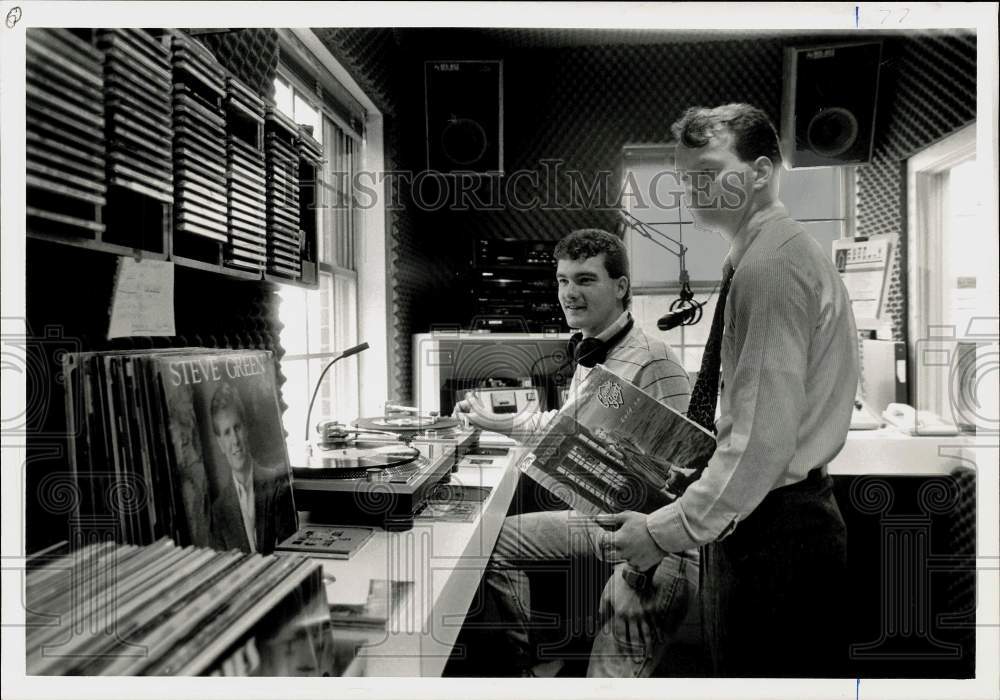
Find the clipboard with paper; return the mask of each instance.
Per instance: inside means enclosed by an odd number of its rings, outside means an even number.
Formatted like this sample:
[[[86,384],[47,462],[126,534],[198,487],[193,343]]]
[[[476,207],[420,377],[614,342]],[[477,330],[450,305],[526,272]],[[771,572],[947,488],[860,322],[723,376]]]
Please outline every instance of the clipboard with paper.
[[[892,241],[890,235],[878,235],[863,240],[843,239],[834,241],[832,246],[833,260],[848,292],[858,329],[876,329],[880,326],[889,282],[888,268],[892,249]]]

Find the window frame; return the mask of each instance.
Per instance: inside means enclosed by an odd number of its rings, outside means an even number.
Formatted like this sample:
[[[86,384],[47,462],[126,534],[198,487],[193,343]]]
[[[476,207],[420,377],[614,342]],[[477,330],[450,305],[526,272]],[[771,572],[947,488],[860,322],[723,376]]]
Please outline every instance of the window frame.
[[[319,294],[325,287],[328,298],[316,302],[330,307],[329,317],[323,322],[329,325],[331,351],[344,349],[331,346],[337,342],[334,324],[345,322],[352,325],[349,335],[357,341],[366,340],[378,351],[363,353],[354,359],[357,369],[351,369],[357,380],[356,392],[358,415],[367,415],[365,405],[369,393],[378,394],[380,404],[388,394],[389,366],[386,346],[389,337],[387,320],[381,324],[372,324],[368,316],[373,309],[380,310],[379,319],[386,319],[388,293],[384,197],[380,196],[370,210],[360,210],[354,205],[346,222],[351,234],[350,252],[353,256],[354,270],[337,263],[346,262],[337,258],[336,242],[331,250],[322,242],[323,255],[319,260],[320,289],[308,292]],[[320,129],[328,132],[330,125],[337,127],[352,143],[351,172],[363,167],[379,173],[384,161],[382,134],[382,115],[311,30],[279,30],[279,40],[283,50],[288,46],[291,60],[301,66],[304,53],[308,53],[306,65],[317,76],[315,81],[304,80],[284,63],[279,63],[275,77],[291,88],[293,104],[296,96],[318,112]],[[344,105],[343,94],[323,88],[332,76],[341,90],[365,110],[361,116],[348,109],[348,117],[342,117],[336,110]],[[343,322],[336,311],[338,302],[337,288],[342,280],[349,280],[352,308]],[[308,352],[286,355],[282,360],[306,362],[306,377],[313,360],[329,359],[331,352],[314,352],[308,344]],[[325,237],[322,207],[317,207],[315,214],[318,233],[321,239]],[[302,438],[301,427],[289,435],[289,443]],[[307,319],[304,332],[312,338],[311,321]],[[327,150],[325,134],[320,134],[319,140]],[[363,126],[352,128],[349,119]],[[353,419],[353,416],[336,416],[341,419]],[[318,416],[314,407],[313,420]]]
[[[944,249],[948,211],[948,174],[952,168],[977,157],[976,121],[955,133],[911,156],[906,162],[907,308],[906,328],[908,338],[907,351],[911,382],[910,401],[917,410],[930,410],[949,421],[952,417],[943,410],[949,405],[950,379],[937,362],[928,359],[952,352],[965,331],[946,325],[943,271]]]

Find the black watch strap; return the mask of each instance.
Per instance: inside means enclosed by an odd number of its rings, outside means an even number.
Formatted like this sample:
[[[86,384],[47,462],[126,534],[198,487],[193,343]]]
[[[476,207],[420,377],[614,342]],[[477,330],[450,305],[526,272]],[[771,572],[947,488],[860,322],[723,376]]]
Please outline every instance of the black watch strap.
[[[622,576],[626,583],[633,589],[639,591],[647,589],[652,583],[653,576],[659,565],[659,561],[657,564],[645,571],[641,571],[627,564],[622,568]]]

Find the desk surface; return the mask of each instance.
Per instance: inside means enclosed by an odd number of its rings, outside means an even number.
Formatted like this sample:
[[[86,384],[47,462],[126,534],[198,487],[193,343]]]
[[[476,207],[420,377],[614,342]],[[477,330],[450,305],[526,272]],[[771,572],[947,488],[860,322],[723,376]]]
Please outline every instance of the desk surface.
[[[975,459],[969,453],[977,438],[965,435],[940,437],[907,435],[890,426],[876,430],[849,431],[846,443],[841,451],[829,465],[829,472],[834,475],[928,476],[949,474],[956,466],[975,467]]]
[[[328,584],[327,593],[331,603],[339,599],[338,587],[374,578],[413,581],[411,593],[400,603],[382,636],[364,647],[365,676],[441,676],[469,609],[514,494],[518,473],[515,463],[516,449],[511,449],[506,457],[495,459],[497,466],[462,466],[452,477],[452,484],[492,487],[491,492],[475,521],[470,523],[416,520],[413,529],[403,532],[377,531],[361,550],[348,561],[322,560],[324,575],[331,575],[341,581]]]
[[[342,600],[345,587],[365,585],[369,579],[413,581],[412,588],[390,619],[385,633],[367,645],[362,653],[365,675],[407,677],[441,675],[469,610],[515,490],[519,472],[515,463],[520,451],[511,447],[507,456],[495,460],[496,466],[464,466],[452,475],[452,483],[493,488],[477,519],[472,523],[416,521],[411,531],[388,533],[380,530],[350,561],[322,560],[324,574],[334,576],[338,581],[327,585],[329,601]],[[956,466],[967,463],[967,449],[976,439],[967,437],[911,437],[890,428],[872,431],[852,431],[843,450],[829,466],[834,475],[922,475],[947,474]]]

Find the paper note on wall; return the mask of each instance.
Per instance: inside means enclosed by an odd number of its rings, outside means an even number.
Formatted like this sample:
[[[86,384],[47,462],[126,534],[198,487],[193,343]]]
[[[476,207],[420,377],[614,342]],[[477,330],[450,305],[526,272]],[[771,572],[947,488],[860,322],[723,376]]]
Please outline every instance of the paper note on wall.
[[[833,252],[834,262],[848,291],[858,328],[875,328],[883,310],[888,278],[887,273],[890,254],[890,239],[886,236],[874,236],[867,240],[857,241],[849,239],[837,240],[833,242]]]
[[[174,301],[174,268],[171,262],[152,260],[138,261],[130,257],[119,257],[110,313],[109,339],[132,336],[175,336]]]

